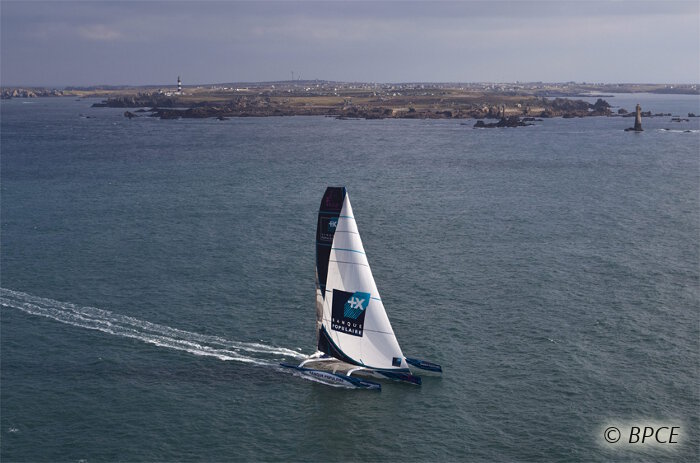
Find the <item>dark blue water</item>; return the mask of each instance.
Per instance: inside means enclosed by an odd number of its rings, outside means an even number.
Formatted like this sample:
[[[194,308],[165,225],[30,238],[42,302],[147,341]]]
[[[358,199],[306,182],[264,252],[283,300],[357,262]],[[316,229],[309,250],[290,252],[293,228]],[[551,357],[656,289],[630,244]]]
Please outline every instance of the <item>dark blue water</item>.
[[[645,119],[643,134],[624,133],[632,118],[551,119],[529,128],[475,130],[456,121],[349,121],[300,117],[162,121],[149,118],[125,120],[121,110],[89,108],[91,101],[40,99],[2,101],[1,135],[0,458],[4,461],[614,461],[695,461],[699,458],[700,394],[700,118],[678,124],[666,118]],[[443,378],[425,378],[421,388],[386,381],[381,393],[333,388],[301,379],[275,366],[314,352],[314,229],[319,201],[327,185],[346,185],[381,295],[404,353],[443,364]],[[670,446],[607,444],[602,430],[618,422],[680,426],[680,444]],[[700,111],[698,98],[639,96],[623,106],[680,115]]]

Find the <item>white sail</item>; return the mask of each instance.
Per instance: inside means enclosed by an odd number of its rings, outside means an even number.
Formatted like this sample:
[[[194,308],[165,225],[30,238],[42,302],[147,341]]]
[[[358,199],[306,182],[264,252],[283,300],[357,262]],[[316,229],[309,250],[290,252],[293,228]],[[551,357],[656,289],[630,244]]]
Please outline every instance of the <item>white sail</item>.
[[[388,318],[375,282],[364,250],[348,195],[345,193],[341,211],[337,219],[328,261],[327,274],[324,288],[319,288],[319,292],[324,290],[322,320],[322,329],[334,345],[334,355],[352,363],[370,368],[393,370],[408,368],[402,352]],[[340,356],[335,350],[340,350]]]

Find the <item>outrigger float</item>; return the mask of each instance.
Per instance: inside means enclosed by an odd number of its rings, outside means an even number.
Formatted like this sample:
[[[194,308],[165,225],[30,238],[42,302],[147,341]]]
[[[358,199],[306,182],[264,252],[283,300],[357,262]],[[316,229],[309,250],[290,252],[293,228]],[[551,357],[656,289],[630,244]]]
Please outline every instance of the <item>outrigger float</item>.
[[[327,187],[319,210],[316,237],[316,314],[317,352],[311,355],[298,365],[281,364],[315,380],[328,384],[356,388],[381,390],[380,384],[365,377],[396,380],[421,385],[421,379],[413,371],[431,374],[442,374],[441,365],[423,360],[404,357],[393,330],[376,286],[360,237],[348,195],[344,187]]]

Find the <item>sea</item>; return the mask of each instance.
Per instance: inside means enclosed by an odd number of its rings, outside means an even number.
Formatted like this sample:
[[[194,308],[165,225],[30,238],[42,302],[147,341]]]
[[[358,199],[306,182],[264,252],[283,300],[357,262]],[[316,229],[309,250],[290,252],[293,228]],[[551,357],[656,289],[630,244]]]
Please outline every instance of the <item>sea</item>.
[[[0,104],[1,245],[0,254],[0,459],[4,462],[197,462],[592,461],[699,461],[700,449],[700,117],[674,122],[670,116],[643,118],[643,133],[624,132],[634,118],[606,117],[544,119],[527,128],[473,129],[474,120],[338,120],[328,117],[290,117],[162,120],[146,117],[124,118],[123,109],[91,108],[97,100],[65,98],[7,99]],[[382,392],[333,387],[308,380],[278,365],[298,362],[315,351],[315,229],[320,201],[327,186],[346,186],[378,289],[404,354],[442,364],[442,377],[424,377],[422,386],[382,380]],[[685,116],[700,113],[699,96],[635,94],[605,97],[614,107]]]

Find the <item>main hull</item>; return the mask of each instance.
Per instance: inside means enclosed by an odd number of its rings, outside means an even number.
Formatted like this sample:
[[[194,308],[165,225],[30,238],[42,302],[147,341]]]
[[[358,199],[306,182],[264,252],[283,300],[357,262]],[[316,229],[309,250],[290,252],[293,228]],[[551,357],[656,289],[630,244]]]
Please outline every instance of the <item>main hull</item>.
[[[289,364],[281,363],[282,367],[293,369],[304,375],[311,377],[327,384],[345,387],[381,390],[381,384],[371,381],[354,377],[347,375],[293,365]]]

